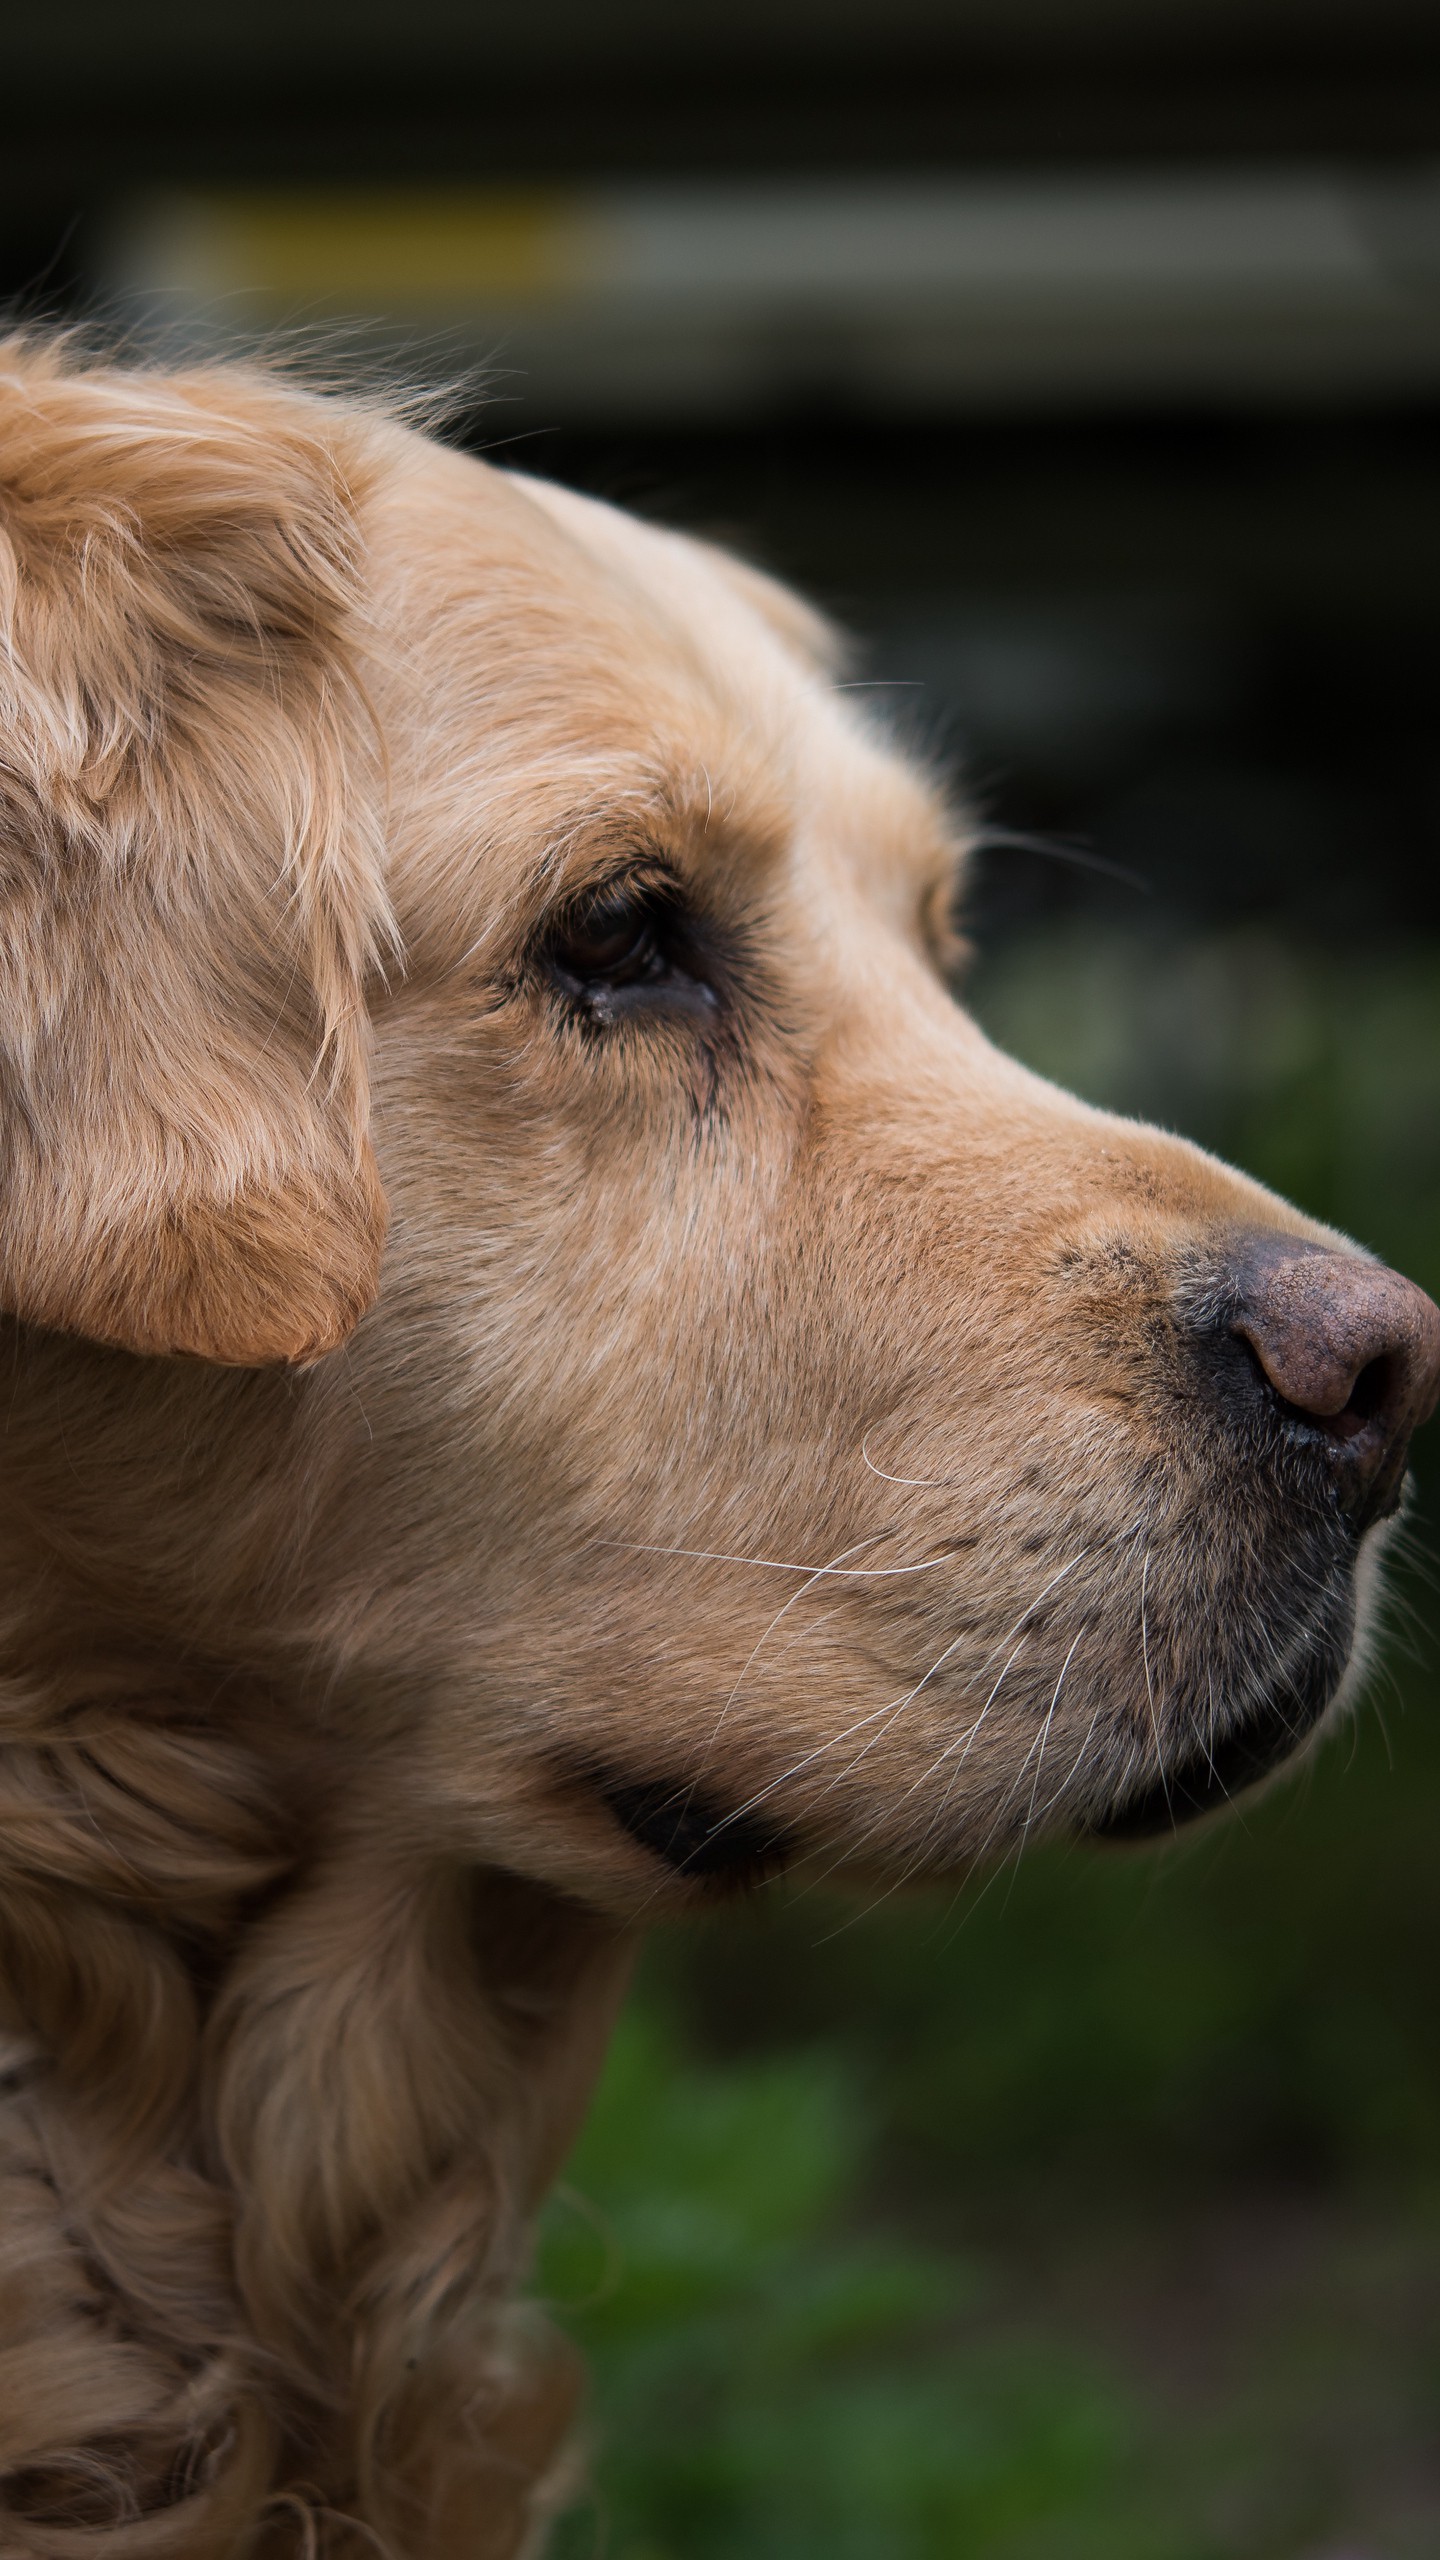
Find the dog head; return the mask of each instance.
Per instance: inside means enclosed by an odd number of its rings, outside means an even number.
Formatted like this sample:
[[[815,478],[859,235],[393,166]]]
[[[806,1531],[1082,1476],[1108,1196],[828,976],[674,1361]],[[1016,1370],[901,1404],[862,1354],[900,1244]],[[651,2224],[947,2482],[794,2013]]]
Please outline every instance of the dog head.
[[[191,1468],[191,1521],[131,1568],[159,1621],[182,1549],[191,1643],[323,1691],[331,1721],[372,1741],[388,1814],[454,1858],[492,1861],[619,1912],[807,1858],[848,1872],[945,1870],[1037,1829],[1136,1830],[1219,1802],[1306,1736],[1344,1680],[1377,1524],[1396,1502],[1408,1431],[1434,1399],[1440,1319],[1406,1284],[1184,1142],[1083,1107],[996,1053],[953,998],[946,930],[965,866],[965,825],[834,681],[828,632],[784,591],[704,547],[366,420],[221,377],[176,384],[31,368],[5,451],[10,555],[4,950],[4,1303],[31,1328],[150,1356],[109,1371],[162,1475],[203,1429],[210,1474]],[[200,1569],[260,1437],[267,1493],[242,1572]]]

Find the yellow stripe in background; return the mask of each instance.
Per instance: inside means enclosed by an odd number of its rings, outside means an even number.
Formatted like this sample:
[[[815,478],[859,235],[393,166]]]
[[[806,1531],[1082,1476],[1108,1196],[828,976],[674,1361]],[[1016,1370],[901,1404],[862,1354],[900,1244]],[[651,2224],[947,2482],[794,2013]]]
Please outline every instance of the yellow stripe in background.
[[[597,227],[580,198],[547,191],[415,190],[339,194],[209,195],[192,200],[209,254],[231,283],[286,303],[342,299],[361,308],[423,302],[518,302],[563,295],[590,282],[599,259]]]

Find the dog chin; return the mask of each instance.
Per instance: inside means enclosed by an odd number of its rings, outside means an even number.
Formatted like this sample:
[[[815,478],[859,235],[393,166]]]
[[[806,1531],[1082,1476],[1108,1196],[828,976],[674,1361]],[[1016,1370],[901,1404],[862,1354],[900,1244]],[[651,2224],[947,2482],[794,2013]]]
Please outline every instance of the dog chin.
[[[1308,1743],[1347,1685],[1358,1656],[1353,1608],[1339,1627],[1330,1613],[1311,1631],[1303,1649],[1280,1678],[1216,1739],[1199,1742],[1177,1756],[1159,1777],[1085,1825],[1087,1836],[1103,1840],[1140,1841],[1155,1839],[1232,1805],[1237,1797],[1276,1772]]]
[[[1406,1477],[1389,1511],[1358,1536],[1335,1520],[1332,1536],[1279,1564],[1269,1591],[1252,1596],[1243,1616],[1263,1628],[1291,1625],[1294,1633],[1277,1677],[1257,1692],[1249,1664],[1237,1649],[1228,1686],[1245,1701],[1217,1731],[1207,1672],[1221,1679],[1213,1629],[1196,1676],[1196,1705],[1185,1730],[1166,1744],[1163,1774],[1122,1795],[1110,1810],[1094,1812],[1078,1827],[1084,1836],[1105,1841],[1151,1841],[1224,1809],[1304,1750],[1327,1720],[1332,1726],[1363,1685],[1380,1623],[1384,1555],[1408,1502],[1411,1481]],[[1312,1594],[1302,1627],[1295,1628],[1298,1564]]]

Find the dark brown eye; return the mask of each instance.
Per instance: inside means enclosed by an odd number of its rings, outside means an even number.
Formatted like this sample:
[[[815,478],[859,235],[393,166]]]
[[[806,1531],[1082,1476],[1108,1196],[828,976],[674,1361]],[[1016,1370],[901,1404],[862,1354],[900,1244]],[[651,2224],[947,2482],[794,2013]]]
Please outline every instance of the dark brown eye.
[[[550,933],[546,951],[551,976],[565,996],[601,1024],[657,1009],[699,1012],[712,1009],[716,999],[703,962],[697,929],[676,889],[669,885],[627,881],[601,889],[563,915]]]
[[[564,923],[551,949],[556,970],[582,987],[600,985],[617,988],[653,976],[663,964],[653,901],[619,891],[598,896]]]

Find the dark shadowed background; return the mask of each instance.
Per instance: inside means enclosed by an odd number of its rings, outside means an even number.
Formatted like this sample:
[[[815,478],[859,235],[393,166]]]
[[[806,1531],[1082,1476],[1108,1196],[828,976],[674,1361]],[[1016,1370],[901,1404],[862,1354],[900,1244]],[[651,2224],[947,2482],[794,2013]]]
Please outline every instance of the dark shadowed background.
[[[326,340],[331,360],[479,380],[463,430],[486,451],[735,540],[844,616],[889,718],[966,773],[1001,842],[981,861],[972,904],[979,1014],[1032,1064],[1197,1135],[1440,1288],[1440,17],[1431,0],[559,0],[186,7],[61,4],[10,11],[1,36],[0,285],[23,313],[93,313],[191,348]],[[539,2282],[593,2358],[593,2481],[560,2532],[574,2560],[1432,2560],[1440,2550],[1440,1856],[1440,1716],[1427,1580],[1440,1482],[1430,1435],[1387,1657],[1357,1722],[1308,1772],[1225,1826],[1153,1855],[1042,1852],[959,1896],[855,1912],[807,1889],[657,1943],[541,2254]]]

